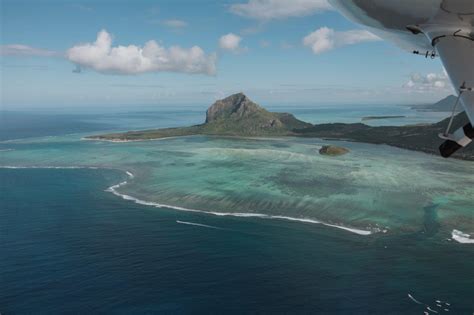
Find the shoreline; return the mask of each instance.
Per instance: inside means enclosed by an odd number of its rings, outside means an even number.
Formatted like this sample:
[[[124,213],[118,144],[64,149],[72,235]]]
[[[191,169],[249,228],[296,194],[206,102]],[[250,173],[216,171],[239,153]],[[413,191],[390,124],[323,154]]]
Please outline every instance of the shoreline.
[[[281,136],[281,135],[273,137],[269,136],[258,137],[252,136],[247,137],[243,136],[220,135],[196,134],[189,134],[191,135],[186,135],[166,137],[145,139],[133,140],[121,139],[107,139],[88,137],[81,138],[81,140],[86,141],[100,141],[114,143],[142,142],[147,141],[158,141],[163,140],[197,136],[202,136],[222,138],[239,139],[263,140],[268,140],[268,141],[281,139],[283,140],[293,138],[305,138],[325,140],[332,141],[342,141],[375,145],[386,145],[392,147],[414,152],[419,152],[427,154],[432,156],[439,157],[436,151],[424,150],[418,149],[414,149],[409,147],[401,146],[395,144],[385,143],[360,141],[355,139],[345,138],[317,137],[296,134],[294,135]],[[453,159],[465,161],[474,161],[474,157],[458,156],[456,155],[451,157]]]
[[[177,137],[200,135],[206,136],[267,138],[280,137],[297,137],[340,140],[345,139],[355,142],[374,144],[384,144],[404,149],[432,154],[439,154],[438,149],[443,142],[437,135],[443,132],[452,124],[453,130],[463,126],[470,120],[464,112],[460,113],[452,118],[445,118],[438,122],[419,126],[408,125],[402,126],[371,126],[362,122],[352,123],[325,123],[313,124],[299,119],[290,113],[271,112],[253,102],[244,93],[237,93],[215,102],[206,110],[206,119],[203,123],[189,126],[166,128],[161,128],[89,135],[85,139],[98,141],[123,142],[165,139]],[[464,160],[474,160],[474,151],[472,147],[467,147],[453,155],[453,158]],[[362,117],[362,121],[380,119],[405,118],[405,115],[371,115]]]
[[[172,136],[168,137],[157,138],[147,139],[139,139],[135,140],[119,139],[104,139],[100,138],[84,137],[80,138],[80,141],[101,141],[115,143],[120,143],[137,142],[152,141],[156,141],[170,139],[178,138],[183,137],[187,137],[185,136]],[[188,136],[192,136],[194,135],[190,135]]]

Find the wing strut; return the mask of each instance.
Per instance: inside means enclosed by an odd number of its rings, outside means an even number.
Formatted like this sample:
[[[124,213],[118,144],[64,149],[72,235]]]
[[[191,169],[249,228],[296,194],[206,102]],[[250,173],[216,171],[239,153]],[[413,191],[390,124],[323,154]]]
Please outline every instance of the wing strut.
[[[457,107],[458,104],[460,99],[463,92],[461,88],[460,89],[458,95],[458,96],[452,110],[452,113],[448,125],[444,134],[440,134],[439,137],[444,140],[449,139],[450,134],[449,133],[454,119]],[[464,83],[463,84],[464,86]]]
[[[454,87],[458,87],[458,98],[454,107],[460,102],[470,122],[450,135],[454,115],[452,115],[447,129],[445,133],[439,136],[446,140],[439,148],[440,152],[443,157],[448,157],[461,148],[466,146],[473,141],[474,137],[474,74],[474,63],[472,57],[474,54],[474,34],[471,28],[449,24],[428,24],[419,25],[408,25],[407,28],[414,34],[422,33],[430,40],[433,47],[441,59],[445,69]]]

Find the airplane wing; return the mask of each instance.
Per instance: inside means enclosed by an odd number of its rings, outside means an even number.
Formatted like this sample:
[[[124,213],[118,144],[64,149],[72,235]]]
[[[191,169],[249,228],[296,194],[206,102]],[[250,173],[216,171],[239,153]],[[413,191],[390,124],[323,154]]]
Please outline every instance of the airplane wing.
[[[453,29],[453,28],[444,32],[440,31],[431,33],[426,33],[431,40],[433,45],[442,61],[444,67],[450,78],[454,88],[461,94],[460,101],[463,106],[470,121],[474,126],[474,92],[472,89],[474,86],[474,35],[460,29]]]
[[[474,0],[399,0],[395,1],[379,0],[329,0],[332,5],[348,18],[367,27],[382,37],[394,42],[399,46],[427,56],[439,56],[452,83],[459,96],[458,100],[469,118],[470,123],[458,130],[440,135],[446,140],[440,148],[440,152],[443,157],[448,157],[459,149],[469,144],[474,138]]]
[[[448,129],[443,136],[446,140],[440,147],[440,152],[443,157],[449,157],[459,149],[468,145],[474,138],[474,38],[474,34],[469,28],[465,28],[454,25],[425,24],[427,25],[414,25],[406,27],[416,33],[419,31],[426,35],[439,56],[450,79],[454,88],[458,92],[459,101],[467,115],[470,123],[452,133]]]

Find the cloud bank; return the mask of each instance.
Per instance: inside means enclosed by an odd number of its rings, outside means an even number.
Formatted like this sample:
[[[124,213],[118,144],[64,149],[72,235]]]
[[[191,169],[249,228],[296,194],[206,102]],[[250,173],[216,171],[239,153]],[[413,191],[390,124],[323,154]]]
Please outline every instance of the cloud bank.
[[[327,0],[250,0],[246,3],[234,4],[230,6],[230,11],[235,14],[241,16],[254,19],[261,20],[282,19],[292,17],[307,16],[318,12],[332,9],[331,5],[329,4]]]
[[[51,57],[60,56],[61,54],[55,51],[47,50],[19,44],[13,44],[9,45],[0,45],[0,55],[7,56],[30,56]]]
[[[172,28],[181,29],[179,28],[184,28],[188,26],[187,22],[183,21],[184,20],[174,19],[170,19],[162,21],[162,24],[168,27]]]
[[[240,45],[242,38],[236,34],[230,33],[220,37],[219,42],[219,47],[224,50],[232,51],[233,52],[237,52],[241,50]]]
[[[308,47],[310,47],[315,54],[320,54],[331,50],[337,48],[345,46],[350,45],[366,42],[380,41],[381,39],[377,36],[365,30],[336,31],[327,27],[322,27],[306,36],[303,40],[303,44]]]
[[[66,59],[83,68],[88,68],[101,73],[110,74],[122,74],[129,75],[153,72],[180,72],[184,73],[214,75],[216,72],[216,54],[211,54],[207,55],[199,46],[194,46],[188,49],[182,48],[178,46],[172,46],[168,48],[162,46],[153,40],[146,42],[143,47],[133,45],[112,47],[112,36],[105,30],[101,30],[98,34],[95,42],[76,45],[66,51]]]
[[[451,90],[452,86],[447,75],[445,71],[442,73],[430,73],[423,75],[419,73],[415,73],[411,75],[409,81],[402,86],[404,87],[417,92],[430,92],[444,90]]]

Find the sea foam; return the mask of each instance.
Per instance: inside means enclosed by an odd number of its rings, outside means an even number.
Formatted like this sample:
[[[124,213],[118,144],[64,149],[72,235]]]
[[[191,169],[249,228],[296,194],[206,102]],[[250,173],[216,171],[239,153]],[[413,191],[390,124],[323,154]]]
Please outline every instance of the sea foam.
[[[0,169],[99,169],[99,167],[87,166],[33,166],[11,166],[8,165],[4,166],[0,166]]]
[[[127,180],[106,189],[106,191],[110,192],[117,196],[118,196],[125,200],[134,202],[138,204],[160,208],[167,208],[182,211],[209,214],[217,216],[248,217],[247,218],[276,219],[301,222],[306,223],[319,224],[344,230],[360,235],[369,235],[380,231],[379,229],[372,231],[346,227],[346,226],[331,224],[312,219],[304,218],[299,218],[277,215],[271,215],[259,213],[224,212],[207,211],[164,204],[142,200],[132,196],[118,192],[117,189],[127,184]],[[130,178],[133,178],[133,174],[127,172]]]
[[[144,139],[127,140],[121,139],[108,139],[94,138],[90,138],[84,137],[79,140],[86,141],[99,141],[103,142],[120,143],[138,142],[153,141],[157,141],[171,139],[178,138],[177,136],[174,136],[170,137],[164,137],[160,138]]]
[[[422,304],[425,304],[421,302],[416,299],[410,294],[408,294],[408,297],[414,302],[418,304],[424,305]]]
[[[365,230],[347,227],[345,226],[332,224],[308,218],[300,218],[278,215],[273,215],[258,213],[221,212],[209,211],[188,208],[164,204],[142,200],[129,195],[118,192],[117,189],[126,185],[129,181],[123,181],[119,183],[111,186],[105,190],[127,201],[132,201],[138,204],[162,208],[167,208],[182,211],[209,214],[217,216],[247,217],[250,218],[275,219],[315,224],[320,224],[325,226],[337,228],[343,230],[357,234],[366,236],[381,231],[386,233],[386,230],[377,229],[369,230]],[[99,167],[87,166],[0,166],[0,168],[9,169],[99,169]],[[129,171],[125,171],[130,180],[134,178],[134,174]]]
[[[464,233],[461,231],[457,230],[453,230],[452,233],[452,239],[460,243],[467,244],[474,244],[474,239],[471,239],[469,234]]]

